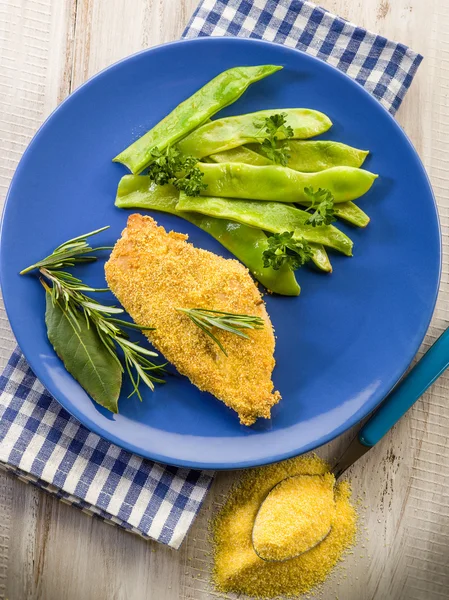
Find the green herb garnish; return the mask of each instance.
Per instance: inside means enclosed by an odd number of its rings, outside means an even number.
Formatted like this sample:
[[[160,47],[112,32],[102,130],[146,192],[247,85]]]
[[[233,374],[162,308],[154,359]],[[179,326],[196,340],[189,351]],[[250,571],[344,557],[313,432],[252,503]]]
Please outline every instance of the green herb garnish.
[[[329,190],[320,188],[315,192],[311,187],[307,187],[303,190],[310,200],[312,204],[306,210],[306,212],[310,212],[310,210],[314,210],[313,214],[305,221],[305,225],[312,225],[312,227],[328,225],[337,220],[336,219],[334,211],[334,196]]]
[[[59,269],[65,267],[72,267],[76,264],[90,262],[94,262],[98,259],[94,256],[85,256],[93,252],[112,248],[108,246],[92,248],[87,242],[87,238],[107,230],[110,226],[107,226],[69,240],[59,246],[47,257],[21,271],[19,275],[23,275],[35,269],[48,268]]]
[[[287,265],[291,270],[295,270],[303,266],[306,262],[310,260],[313,255],[312,249],[308,242],[302,238],[295,237],[293,232],[277,233],[267,238],[268,248],[263,252],[264,268],[270,267],[278,271],[283,265]]]
[[[182,308],[178,308],[177,310],[186,314],[192,321],[196,325],[208,335],[219,347],[226,356],[228,356],[223,346],[217,337],[212,332],[213,327],[224,330],[244,338],[249,339],[249,335],[240,330],[245,329],[260,329],[264,327],[264,322],[261,317],[242,314],[238,314],[207,309],[197,308],[186,309]]]
[[[107,292],[110,288],[94,288],[84,283],[78,278],[61,269],[81,263],[92,262],[98,259],[90,253],[110,247],[91,248],[86,239],[108,228],[103,228],[74,238],[57,247],[52,254],[23,270],[20,274],[24,274],[37,269],[41,276],[41,282],[47,295],[46,316],[47,331],[49,339],[68,370],[98,403],[117,413],[117,403],[124,369],[117,353],[118,347],[122,351],[126,370],[132,383],[134,393],[142,400],[139,388],[141,381],[154,390],[154,382],[164,382],[155,374],[160,375],[165,365],[156,365],[147,358],[154,357],[158,354],[142,347],[136,342],[131,342],[123,328],[142,330],[152,330],[118,318],[114,315],[123,314],[124,310],[117,307],[104,305],[85,294]]]
[[[157,147],[152,150],[152,162],[148,169],[148,175],[158,185],[172,184],[179,190],[184,192],[189,196],[197,196],[203,190],[207,188],[207,184],[204,184],[202,180],[204,174],[196,165],[198,160],[191,156],[186,156],[176,149],[172,147],[168,147],[164,152],[160,152]]]
[[[279,142],[279,134],[282,134],[282,140],[292,138],[294,134],[292,127],[286,125],[286,121],[287,113],[281,113],[272,115],[266,118],[263,123],[255,123],[255,127],[260,127],[261,133],[263,129],[266,136],[261,143],[261,148],[265,156],[276,164],[286,166],[290,157],[288,142]]]

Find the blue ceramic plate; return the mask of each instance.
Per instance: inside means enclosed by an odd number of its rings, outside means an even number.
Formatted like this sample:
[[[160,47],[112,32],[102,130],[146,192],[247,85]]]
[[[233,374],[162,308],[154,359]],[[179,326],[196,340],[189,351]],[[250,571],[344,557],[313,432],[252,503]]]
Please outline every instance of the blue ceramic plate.
[[[88,428],[132,452],[169,464],[207,468],[239,468],[273,462],[310,450],[334,438],[371,412],[399,379],[415,355],[429,324],[436,298],[440,272],[440,232],[432,190],[417,153],[393,118],[361,87],[339,71],[299,51],[264,42],[228,38],[202,39],[159,46],[126,59],[95,76],[63,102],[38,132],[20,162],[7,198],[1,237],[1,279],[6,309],[17,339],[34,372],[54,397]],[[142,404],[136,397],[127,400],[128,386],[120,401],[120,415],[114,415],[97,406],[66,371],[47,340],[44,319],[44,293],[35,276],[20,277],[17,273],[69,238],[108,224],[112,227],[97,240],[102,244],[115,243],[125,225],[129,213],[114,207],[116,187],[126,168],[110,160],[215,75],[230,67],[265,63],[281,64],[285,69],[252,86],[235,104],[220,112],[220,116],[281,107],[310,107],[327,113],[335,124],[325,137],[372,151],[364,167],[381,175],[370,192],[360,200],[360,206],[372,217],[366,230],[339,226],[355,241],[354,258],[332,255],[333,275],[320,274],[306,268],[297,273],[303,291],[298,298],[267,296],[265,301],[277,334],[275,385],[284,398],[273,410],[272,419],[249,428],[239,425],[237,415],[209,394],[199,392],[185,377],[173,376],[153,393],[145,390]],[[231,255],[204,232],[177,217],[152,213],[163,227],[187,233],[194,244],[227,257]],[[101,287],[104,282],[103,261],[81,269],[86,280]]]

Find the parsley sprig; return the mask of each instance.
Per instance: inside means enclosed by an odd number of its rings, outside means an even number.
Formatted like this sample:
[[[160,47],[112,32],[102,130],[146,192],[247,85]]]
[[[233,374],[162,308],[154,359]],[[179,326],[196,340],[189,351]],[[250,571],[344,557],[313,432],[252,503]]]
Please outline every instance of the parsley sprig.
[[[301,267],[312,258],[313,254],[312,248],[308,242],[302,238],[295,237],[293,232],[276,233],[268,238],[268,247],[263,253],[264,268],[270,267],[278,271],[285,263],[291,270],[295,270]]]
[[[314,211],[311,215],[305,222],[306,225],[311,225],[312,227],[328,225],[337,220],[336,219],[334,211],[334,196],[329,190],[320,188],[315,192],[312,187],[307,187],[303,190],[312,203],[306,210],[306,212]]]
[[[196,165],[198,161],[192,156],[185,156],[178,149],[169,146],[163,153],[157,148],[152,149],[152,163],[149,167],[148,174],[153,181],[159,185],[164,185],[169,183],[175,186],[178,190],[183,191],[189,196],[197,196],[202,190],[206,189],[207,185],[203,183],[202,179],[204,175]]]
[[[260,137],[264,132],[265,137],[261,143],[261,149],[264,155],[276,164],[286,166],[290,157],[288,143],[285,141],[280,142],[279,136],[282,135],[281,140],[286,140],[293,137],[294,133],[292,127],[286,125],[287,113],[273,114],[262,122],[253,123],[255,126],[260,128]]]
[[[177,310],[186,314],[194,324],[198,326],[205,333],[217,344],[223,353],[227,356],[227,352],[219,340],[212,331],[214,327],[234,334],[249,340],[249,336],[241,329],[260,329],[264,327],[264,322],[261,317],[249,315],[232,313],[208,309],[198,308],[185,309],[179,307]]]

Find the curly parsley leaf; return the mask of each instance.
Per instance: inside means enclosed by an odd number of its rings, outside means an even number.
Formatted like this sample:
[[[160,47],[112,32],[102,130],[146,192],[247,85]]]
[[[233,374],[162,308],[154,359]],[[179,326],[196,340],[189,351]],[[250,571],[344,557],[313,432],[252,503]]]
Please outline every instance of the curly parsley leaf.
[[[295,270],[303,266],[306,262],[310,260],[313,254],[312,249],[307,241],[302,238],[294,238],[294,232],[286,232],[274,234],[268,238],[268,248],[263,253],[264,268],[270,267],[277,271],[286,263],[291,270]]]
[[[304,192],[311,202],[310,207],[306,209],[307,212],[314,211],[304,224],[313,226],[312,227],[328,225],[335,221],[336,219],[334,211],[334,197],[329,190],[320,188],[315,192],[311,187],[304,188]]]
[[[157,147],[152,150],[152,155],[153,161],[149,167],[148,172],[149,177],[158,185],[172,184],[178,189],[183,191],[189,196],[196,196],[208,186],[202,182],[203,174],[196,165],[197,159],[191,156],[185,156],[175,148],[169,147],[162,153]]]
[[[261,134],[263,130],[266,137],[261,143],[261,148],[265,156],[271,160],[276,164],[286,166],[290,157],[288,144],[284,141],[280,143],[279,135],[282,135],[282,140],[286,140],[293,137],[294,133],[292,127],[286,125],[287,113],[273,114],[269,117],[265,118],[264,122],[254,123],[255,126],[260,128]]]

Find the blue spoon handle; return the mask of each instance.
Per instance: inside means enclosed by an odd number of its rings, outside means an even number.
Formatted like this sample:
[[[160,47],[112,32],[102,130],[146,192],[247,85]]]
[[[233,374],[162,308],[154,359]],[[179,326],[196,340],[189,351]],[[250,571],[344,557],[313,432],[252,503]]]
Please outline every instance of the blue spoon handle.
[[[358,436],[359,440],[364,446],[371,447],[377,443],[410,408],[445,370],[449,365],[449,329],[447,329],[438,339],[402,381],[384,401],[375,413],[361,429]]]

